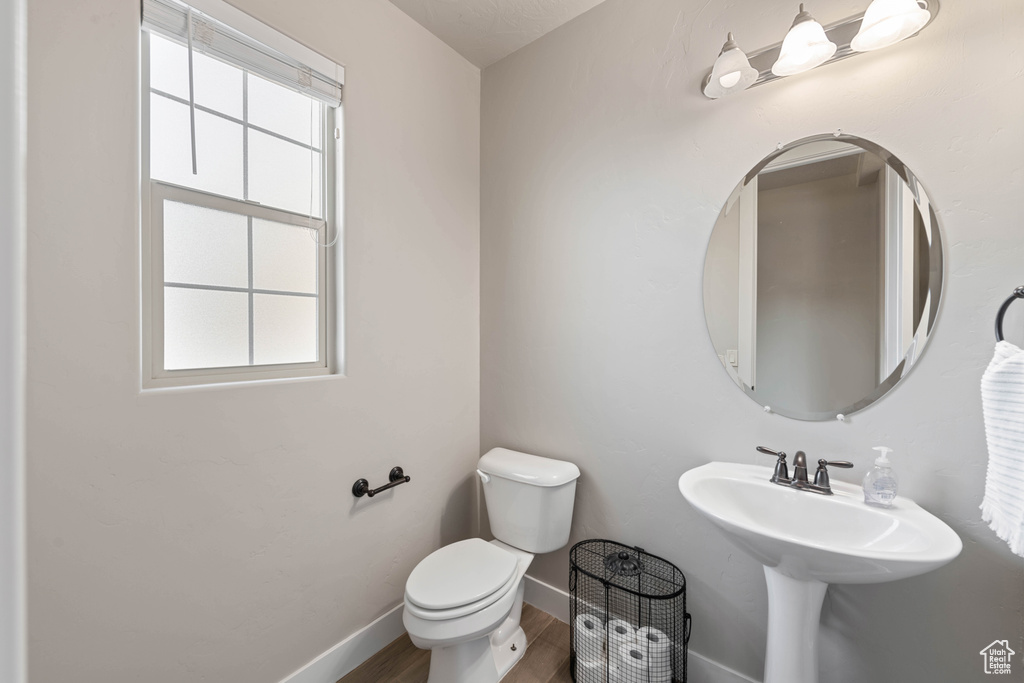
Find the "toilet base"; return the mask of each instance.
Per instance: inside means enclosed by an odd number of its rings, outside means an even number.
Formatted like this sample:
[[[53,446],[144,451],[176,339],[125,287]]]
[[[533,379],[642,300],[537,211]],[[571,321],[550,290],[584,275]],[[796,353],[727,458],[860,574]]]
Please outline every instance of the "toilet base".
[[[495,631],[478,638],[446,647],[431,648],[430,666],[427,683],[498,683],[524,655],[527,648],[527,639],[520,624],[525,585],[520,581],[513,607],[509,615]]]
[[[524,655],[527,648],[527,641],[525,633],[521,627],[517,626],[510,639],[505,642],[501,647],[496,646],[492,641],[491,645],[492,653],[499,676],[497,680],[501,680]]]

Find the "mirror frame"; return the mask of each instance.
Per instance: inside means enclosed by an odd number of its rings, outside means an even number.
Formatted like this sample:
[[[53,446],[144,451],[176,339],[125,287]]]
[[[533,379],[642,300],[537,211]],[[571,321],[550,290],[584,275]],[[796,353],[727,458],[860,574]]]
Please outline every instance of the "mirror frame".
[[[846,416],[860,411],[878,401],[887,394],[918,365],[935,327],[940,308],[945,278],[945,262],[942,246],[941,228],[930,197],[916,175],[898,158],[880,145],[856,136],[838,132],[809,136],[778,147],[756,164],[741,180],[741,186],[745,186],[776,158],[796,148],[809,143],[828,141],[848,143],[876,155],[902,179],[913,195],[917,209],[930,232],[928,289],[930,298],[927,329],[915,329],[910,349],[890,375],[876,386],[874,390],[860,400],[834,411],[814,411],[806,412],[766,405],[736,376],[723,366],[723,370],[744,393],[768,412],[803,421],[844,420]],[[707,300],[704,290],[704,275],[707,269],[707,259],[714,230],[721,216],[721,209],[709,236],[702,273],[702,301],[708,338],[714,351],[715,346],[708,323]],[[910,351],[915,355],[908,366],[907,362]]]

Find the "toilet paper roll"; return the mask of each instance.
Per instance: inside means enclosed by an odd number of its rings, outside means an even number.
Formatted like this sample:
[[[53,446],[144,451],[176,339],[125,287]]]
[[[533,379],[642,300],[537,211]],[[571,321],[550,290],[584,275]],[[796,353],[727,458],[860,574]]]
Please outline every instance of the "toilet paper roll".
[[[649,672],[649,683],[671,683],[672,677],[672,658],[673,644],[669,637],[663,632],[656,628],[650,627],[642,627],[637,632],[637,643],[641,650],[646,655]]]
[[[612,668],[614,675],[609,678],[616,683],[647,683],[648,677],[648,666],[647,657],[635,642],[631,644],[622,644],[614,651],[613,658],[614,664]]]
[[[607,636],[607,632],[601,619],[595,615],[587,613],[578,615],[574,621],[574,650],[578,661],[593,662],[606,662],[605,651]]]
[[[632,625],[628,622],[618,619],[612,619],[607,624],[607,645],[610,658],[615,654],[622,645],[636,645],[636,632]]]
[[[576,683],[606,683],[608,679],[606,675],[607,668],[607,664],[603,659],[599,661],[587,661],[577,658],[575,666],[575,679]],[[621,683],[615,679],[610,679],[615,683]]]

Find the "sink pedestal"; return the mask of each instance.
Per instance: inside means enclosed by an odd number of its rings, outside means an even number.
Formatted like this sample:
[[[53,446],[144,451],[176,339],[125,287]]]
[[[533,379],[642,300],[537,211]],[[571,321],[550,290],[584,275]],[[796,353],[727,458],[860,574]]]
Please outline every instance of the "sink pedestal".
[[[765,566],[764,570],[768,591],[769,612],[767,634],[767,644],[764,683],[818,683],[818,637],[821,609],[828,584],[814,579],[798,580],[782,574],[773,568]]]

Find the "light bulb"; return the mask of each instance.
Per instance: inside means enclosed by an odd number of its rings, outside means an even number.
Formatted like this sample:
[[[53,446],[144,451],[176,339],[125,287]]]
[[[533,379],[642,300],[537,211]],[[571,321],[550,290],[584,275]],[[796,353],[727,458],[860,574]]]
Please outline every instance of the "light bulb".
[[[809,70],[829,60],[836,53],[837,45],[828,39],[821,24],[814,20],[801,3],[800,10],[783,42],[779,58],[772,67],[772,73],[778,76],[789,76]]]
[[[741,71],[734,71],[724,75],[719,78],[719,82],[723,88],[730,88],[736,85],[740,80],[742,76]]]
[[[859,32],[851,42],[851,49],[858,52],[880,49],[897,43],[915,34],[929,22],[932,13],[922,7],[914,0],[873,0],[864,15]]]
[[[716,61],[705,85],[703,91],[707,97],[714,99],[746,89],[756,81],[759,75],[757,70],[751,67],[745,53],[738,48],[730,32]]]

